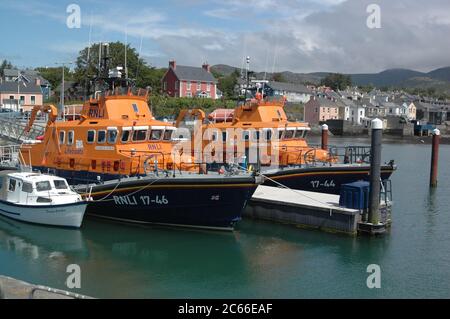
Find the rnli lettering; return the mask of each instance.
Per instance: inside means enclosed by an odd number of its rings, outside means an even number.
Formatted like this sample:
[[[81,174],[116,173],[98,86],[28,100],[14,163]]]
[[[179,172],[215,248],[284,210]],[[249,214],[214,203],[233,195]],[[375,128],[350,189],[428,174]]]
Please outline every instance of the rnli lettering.
[[[149,150],[161,150],[161,148],[162,148],[160,144],[151,143],[149,144],[148,145]]]
[[[64,152],[65,154],[72,155],[78,154],[81,155],[84,153],[83,149],[66,148]]]
[[[169,202],[165,195],[160,195],[162,196],[156,195],[155,197],[147,196],[130,196],[126,195],[128,196],[113,196],[113,199],[116,205],[125,206],[131,206],[144,205],[148,206],[156,204],[159,205],[167,205]]]

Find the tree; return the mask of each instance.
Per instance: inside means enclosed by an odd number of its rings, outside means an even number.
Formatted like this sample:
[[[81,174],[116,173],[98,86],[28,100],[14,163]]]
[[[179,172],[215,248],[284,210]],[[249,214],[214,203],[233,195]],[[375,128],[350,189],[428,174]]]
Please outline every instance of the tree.
[[[229,75],[225,77],[219,78],[218,83],[218,89],[222,91],[225,98],[233,98],[235,94],[235,88],[238,82],[237,80],[239,75],[236,75],[236,72],[234,72]]]
[[[62,67],[39,67],[34,70],[38,71],[41,76],[45,79],[49,81],[53,89],[55,89],[61,84],[62,78]],[[72,71],[67,67],[64,67],[64,73],[65,81],[71,81],[74,79],[74,75]]]
[[[13,66],[11,62],[6,60],[7,59],[3,60],[0,66],[0,76],[3,76],[4,75],[4,71],[5,69],[9,69],[13,68]]]
[[[352,85],[351,77],[348,75],[346,75],[338,73],[331,73],[321,80],[321,85],[323,85],[331,88],[334,90],[342,90],[347,88],[347,87]]]
[[[274,73],[272,77],[272,80],[278,82],[286,82],[286,81],[282,73]]]
[[[158,69],[151,67],[140,57],[135,48],[130,47],[127,43],[126,50],[127,54],[126,65],[127,70],[125,70],[125,44],[118,42],[111,42],[109,45],[109,67],[112,68],[119,66],[124,68],[123,72],[128,72],[128,78],[135,80],[138,87],[145,87],[150,86],[153,88],[153,92],[159,92],[160,88],[160,81],[165,71],[164,69]],[[87,47],[80,51],[79,55],[76,61],[75,76],[75,80],[79,83],[84,83],[87,78],[91,78],[97,75],[99,70],[99,49],[100,44],[94,44],[89,48]]]

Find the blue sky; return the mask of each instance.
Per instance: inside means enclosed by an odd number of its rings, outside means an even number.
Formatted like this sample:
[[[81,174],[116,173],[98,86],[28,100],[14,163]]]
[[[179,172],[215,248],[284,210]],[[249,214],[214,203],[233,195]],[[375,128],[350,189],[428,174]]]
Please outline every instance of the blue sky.
[[[175,0],[155,1],[133,0],[123,1],[91,0],[54,1],[46,0],[0,0],[0,25],[2,29],[0,47],[0,59],[6,58],[21,67],[52,66],[57,62],[74,61],[79,51],[88,45],[91,32],[91,42],[124,40],[127,34],[129,43],[141,53],[148,63],[157,66],[166,66],[169,59],[176,59],[179,64],[199,65],[206,61],[212,64],[224,63],[240,67],[245,56],[252,56],[252,68],[262,71],[290,70],[300,72],[325,71],[354,72],[372,72],[394,67],[406,67],[421,70],[450,65],[449,56],[450,46],[449,41],[441,41],[450,33],[450,3],[445,0],[431,0],[425,3],[419,0],[197,0]],[[381,8],[382,29],[371,30],[366,27],[367,14],[366,9],[370,3],[378,3]],[[81,7],[81,29],[71,29],[66,26],[67,6],[73,3]]]

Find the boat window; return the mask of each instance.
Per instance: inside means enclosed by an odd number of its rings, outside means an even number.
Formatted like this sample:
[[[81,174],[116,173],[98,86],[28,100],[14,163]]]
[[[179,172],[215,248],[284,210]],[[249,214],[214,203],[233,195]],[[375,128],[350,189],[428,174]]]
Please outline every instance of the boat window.
[[[122,133],[121,142],[124,143],[128,142],[130,136],[130,132],[129,130],[126,130],[122,131]]]
[[[171,130],[165,130],[163,138],[164,141],[168,141],[171,140],[172,134],[173,131]]]
[[[65,142],[65,131],[60,131],[59,134],[59,142],[60,144],[64,144]]]
[[[133,141],[145,141],[147,136],[147,130],[135,130],[133,133]]]
[[[87,142],[90,143],[94,143],[95,141],[95,130],[89,130],[87,133]]]
[[[270,141],[272,136],[272,130],[270,129],[268,130],[266,130],[265,135],[265,137],[266,141]]]
[[[278,133],[278,139],[281,139],[283,135],[284,131],[285,130],[280,130]]]
[[[222,140],[223,142],[227,142],[227,132],[222,132]]]
[[[243,135],[242,136],[244,141],[248,141],[249,139],[249,135],[250,137],[249,131],[243,131]]]
[[[23,182],[22,187],[22,191],[27,193],[31,193],[33,192],[33,188],[32,184],[27,182]]]
[[[151,140],[160,140],[162,136],[162,130],[151,130],[150,139]]]
[[[67,184],[65,180],[54,180],[54,182],[55,188],[60,190],[62,189],[66,189],[68,188]]]
[[[110,144],[115,144],[117,140],[118,132],[117,130],[108,130],[107,142]]]
[[[296,130],[286,130],[284,137],[284,139],[289,139],[293,138],[295,131]]]
[[[49,181],[41,181],[36,183],[36,190],[39,192],[43,191],[47,191],[51,190],[51,185]]]
[[[106,131],[104,130],[100,130],[99,132],[98,130],[97,143],[105,143],[106,141]]]
[[[10,192],[14,192],[16,188],[16,180],[14,179],[9,179],[9,184],[8,189]]]
[[[134,112],[137,113],[138,113],[138,108],[137,104],[134,103],[132,104]]]
[[[304,130],[298,129],[297,129],[295,134],[295,138],[300,139],[298,138],[303,138],[304,132]]]
[[[253,136],[254,134],[254,139],[255,141],[259,141],[260,137],[260,132],[259,130],[255,130]]]
[[[41,203],[51,203],[52,201],[52,199],[43,197],[38,197],[36,201],[36,202]]]
[[[74,142],[74,131],[68,131],[67,143],[68,145],[72,145]]]
[[[217,141],[218,137],[218,132],[214,131],[213,133],[212,131],[211,141]]]

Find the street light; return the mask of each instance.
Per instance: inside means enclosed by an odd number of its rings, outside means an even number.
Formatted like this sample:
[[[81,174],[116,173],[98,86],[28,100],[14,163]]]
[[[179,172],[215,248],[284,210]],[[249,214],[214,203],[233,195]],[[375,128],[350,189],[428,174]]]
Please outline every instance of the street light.
[[[57,65],[61,65],[62,67],[62,79],[60,97],[59,111],[58,113],[60,118],[63,113],[64,115],[64,96],[65,86],[64,81],[65,75],[64,73],[66,64],[67,65],[71,65],[74,63],[70,62],[63,62],[59,63],[54,63]]]

